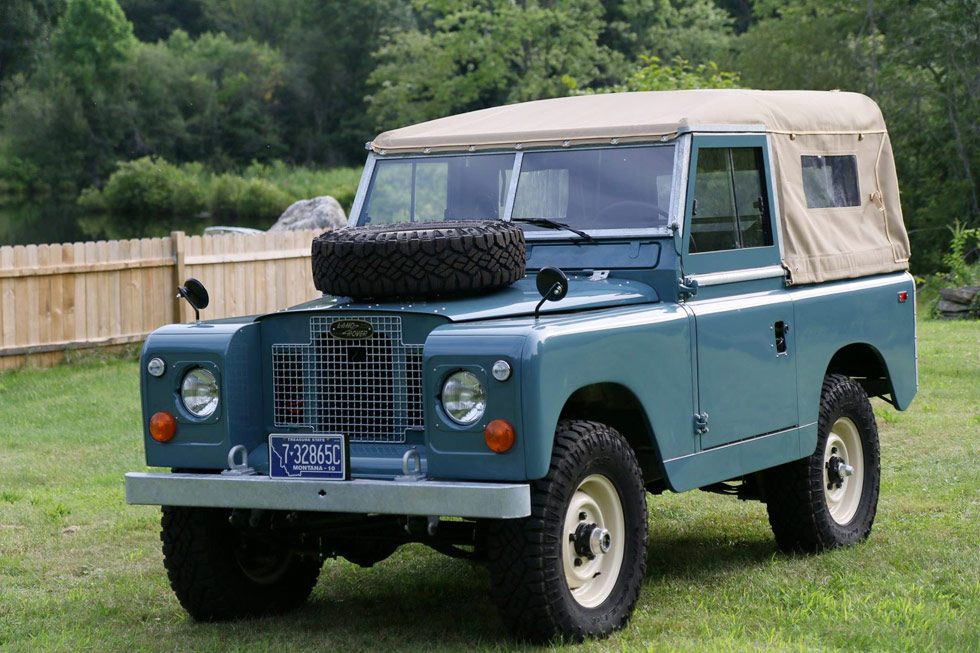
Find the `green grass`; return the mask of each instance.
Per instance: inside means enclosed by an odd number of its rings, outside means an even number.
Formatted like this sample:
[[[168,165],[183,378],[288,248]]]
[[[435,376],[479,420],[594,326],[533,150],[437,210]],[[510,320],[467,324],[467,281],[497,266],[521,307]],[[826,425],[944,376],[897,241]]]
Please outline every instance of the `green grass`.
[[[309,605],[287,616],[230,624],[196,624],[185,615],[168,587],[160,553],[157,509],[124,505],[123,472],[143,469],[136,363],[123,360],[93,360],[66,367],[0,374],[0,648],[7,650],[364,650],[502,650],[523,647],[508,638],[492,607],[487,571],[411,545],[368,571],[342,561],[328,561]],[[879,402],[875,405],[882,438],[883,477],[879,513],[868,543],[818,556],[787,556],[776,551],[762,505],[695,492],[650,498],[650,540],[647,576],[634,617],[626,629],[608,639],[568,648],[587,650],[980,650],[980,327],[975,323],[923,322],[920,333],[921,390],[910,410],[902,414]]]

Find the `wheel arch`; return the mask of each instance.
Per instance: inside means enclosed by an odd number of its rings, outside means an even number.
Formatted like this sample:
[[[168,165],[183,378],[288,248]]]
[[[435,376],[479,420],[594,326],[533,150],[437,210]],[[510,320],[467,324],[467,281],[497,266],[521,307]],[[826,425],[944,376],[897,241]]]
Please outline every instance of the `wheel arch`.
[[[896,406],[896,396],[894,384],[885,358],[875,346],[865,342],[855,342],[839,348],[830,359],[824,375],[839,374],[852,378],[860,385],[870,397],[879,397]]]
[[[645,483],[650,487],[657,487],[665,477],[662,459],[654,431],[645,408],[635,393],[628,386],[614,382],[597,382],[580,387],[567,398],[559,414],[558,420],[577,419],[600,422],[615,429],[625,438],[637,457]]]

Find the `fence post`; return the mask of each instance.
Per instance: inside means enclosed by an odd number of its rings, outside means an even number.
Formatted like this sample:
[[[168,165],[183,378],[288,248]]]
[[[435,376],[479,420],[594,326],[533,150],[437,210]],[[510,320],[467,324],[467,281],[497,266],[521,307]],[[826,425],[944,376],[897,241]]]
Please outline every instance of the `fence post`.
[[[174,310],[173,314],[175,323],[180,323],[190,320],[189,309],[184,300],[177,295],[177,287],[183,284],[185,271],[185,232],[181,231],[172,231],[170,235],[175,263],[174,267],[173,286],[170,291],[174,297]]]

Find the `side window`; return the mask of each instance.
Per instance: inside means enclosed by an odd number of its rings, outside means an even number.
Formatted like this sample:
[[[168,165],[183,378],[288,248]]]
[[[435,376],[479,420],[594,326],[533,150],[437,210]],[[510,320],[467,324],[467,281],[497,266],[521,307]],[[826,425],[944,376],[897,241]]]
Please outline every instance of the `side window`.
[[[860,196],[858,183],[857,162],[855,155],[839,155],[835,156],[801,156],[804,191],[808,209],[855,207],[860,205]]]
[[[691,222],[689,252],[696,253],[768,246],[773,244],[769,214],[766,204],[767,196],[761,147],[745,148],[702,148],[698,150],[694,189],[694,202]]]

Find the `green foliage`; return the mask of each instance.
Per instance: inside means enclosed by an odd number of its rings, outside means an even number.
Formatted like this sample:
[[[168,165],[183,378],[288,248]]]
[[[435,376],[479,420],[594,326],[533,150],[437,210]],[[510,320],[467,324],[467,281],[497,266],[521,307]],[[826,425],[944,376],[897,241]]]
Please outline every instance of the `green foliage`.
[[[194,36],[207,31],[208,21],[205,16],[201,0],[119,0],[120,5],[128,19],[132,22],[135,35],[140,41],[152,43],[169,37],[175,30],[180,29]]]
[[[205,211],[218,218],[229,221],[239,220],[271,223],[294,201],[320,195],[332,195],[349,212],[360,174],[359,168],[339,168],[328,170],[315,170],[291,167],[278,160],[265,164],[254,162],[240,175],[231,173],[211,174],[199,163],[176,165],[155,157],[144,157],[120,165],[101,191],[94,187],[85,188],[78,200],[79,204],[91,212],[105,212],[142,218],[161,216],[193,217]]]
[[[694,65],[684,59],[675,59],[672,65],[662,65],[658,57],[644,55],[640,55],[638,65],[623,83],[604,88],[576,90],[577,84],[575,80],[567,76],[563,78],[564,83],[577,94],[605,93],[639,91],[676,90],[710,88],[739,88],[739,74],[730,72],[720,71],[716,63],[710,60],[705,64]]]
[[[9,0],[0,4],[0,83],[17,73],[29,73],[46,50],[47,43],[54,26],[65,7],[65,0]],[[4,90],[0,85],[0,99]]]
[[[967,225],[980,225],[980,90],[976,72],[980,67],[980,18],[975,0],[926,0],[912,4],[904,0],[842,0],[831,3],[814,0],[765,0],[756,3],[758,22],[739,38],[738,69],[747,85],[764,88],[788,88],[841,89],[866,93],[879,102],[888,125],[901,183],[903,212],[911,236],[914,269],[921,275],[941,270],[949,242],[948,226],[952,216],[961,216]]]
[[[80,87],[82,91],[105,82],[106,78],[113,75],[115,67],[124,60],[135,43],[131,25],[116,0],[69,0],[66,10],[51,38],[52,50],[59,65]]]
[[[615,58],[609,49],[597,43],[603,27],[602,6],[588,0],[572,0],[560,4],[534,0],[517,4],[509,0],[417,0],[414,5],[421,18],[419,29],[396,31],[377,53],[379,63],[368,79],[376,90],[366,98],[369,110],[379,128],[389,128],[469,110],[527,100],[564,95],[567,91],[560,78],[565,74],[585,85],[598,78]]]
[[[942,260],[946,268],[945,276],[951,284],[963,286],[971,285],[980,281],[980,277],[976,276],[979,271],[976,264],[977,245],[980,245],[980,228],[967,228],[957,219],[949,229],[952,235],[948,251],[943,255]],[[971,243],[975,244],[972,250],[967,250]],[[973,258],[974,264],[969,263],[969,258]]]
[[[121,164],[118,170],[111,175],[102,194],[106,204],[114,211],[131,215],[150,216],[173,212],[172,200],[176,195],[178,185],[186,177],[178,167],[165,161],[147,157]],[[90,208],[94,203],[94,196],[89,193],[87,202]]]

